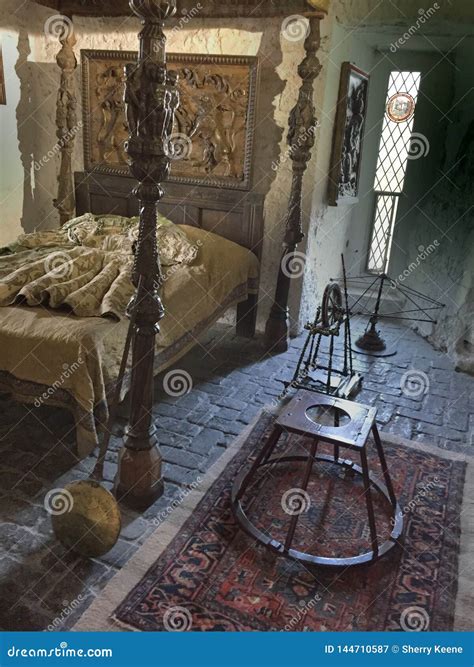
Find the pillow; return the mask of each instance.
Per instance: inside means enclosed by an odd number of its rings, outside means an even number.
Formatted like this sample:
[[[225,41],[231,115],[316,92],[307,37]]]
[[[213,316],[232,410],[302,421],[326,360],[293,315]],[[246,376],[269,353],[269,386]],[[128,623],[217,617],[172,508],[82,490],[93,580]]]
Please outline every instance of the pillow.
[[[111,251],[133,252],[133,248],[138,239],[139,227],[139,217],[128,218],[115,215],[96,215],[88,213],[68,222],[62,229],[71,243]],[[191,264],[196,259],[199,248],[190,242],[183,230],[163,216],[157,213],[157,239],[161,264],[165,266],[170,266],[178,264]]]

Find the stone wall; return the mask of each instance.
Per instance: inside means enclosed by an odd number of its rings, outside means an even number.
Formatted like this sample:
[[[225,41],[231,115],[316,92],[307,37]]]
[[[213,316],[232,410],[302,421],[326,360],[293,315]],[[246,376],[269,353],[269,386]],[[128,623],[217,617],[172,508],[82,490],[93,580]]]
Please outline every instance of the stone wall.
[[[378,145],[377,133],[370,131],[378,117],[368,119],[364,148],[364,169],[361,175],[361,202],[351,205],[327,206],[328,174],[331,156],[334,126],[339,87],[341,64],[345,61],[350,61],[368,73],[372,74],[376,58],[374,50],[350,31],[337,24],[334,19],[331,32],[331,38],[325,46],[321,57],[324,64],[322,83],[324,90],[320,97],[323,101],[318,113],[321,125],[318,131],[318,142],[310,176],[312,188],[308,187],[307,194],[310,199],[310,221],[308,227],[305,251],[307,256],[305,278],[298,319],[300,328],[315,315],[315,308],[321,301],[325,286],[332,279],[339,279],[342,275],[341,253],[343,252],[349,273],[357,272],[360,256],[365,255],[367,222],[360,214],[366,195],[370,193],[373,174],[370,170],[368,156],[376,154]]]
[[[410,189],[397,225],[395,239],[398,248],[403,248],[404,252],[394,252],[394,274],[407,275],[406,284],[442,302],[445,306],[435,326],[421,323],[413,325],[437,346],[448,351],[460,368],[474,372],[473,344],[474,306],[474,187],[474,77],[472,69],[472,59],[474,55],[474,39],[464,40],[456,51],[449,72],[432,78],[432,93],[437,105],[432,104],[430,116],[418,118],[415,130],[426,133],[431,148],[429,155],[416,163],[408,181],[418,186],[418,193]],[[448,100],[443,99],[442,90],[449,94]]]
[[[0,9],[0,41],[2,45],[7,101],[6,106],[0,106],[0,133],[2,152],[2,158],[0,164],[0,200],[2,208],[0,222],[0,245],[10,242],[23,231],[22,222],[27,223],[24,219],[24,211],[29,208],[33,198],[32,185],[30,178],[36,131],[39,129],[31,112],[31,102],[34,59],[34,46],[37,36],[49,12],[45,9],[33,4],[18,9],[18,3],[9,0],[2,3]]]

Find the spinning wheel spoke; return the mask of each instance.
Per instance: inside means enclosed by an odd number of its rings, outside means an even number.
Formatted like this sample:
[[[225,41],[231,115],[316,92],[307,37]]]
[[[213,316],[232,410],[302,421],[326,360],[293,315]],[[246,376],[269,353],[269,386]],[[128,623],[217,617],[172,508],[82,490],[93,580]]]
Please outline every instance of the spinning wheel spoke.
[[[322,308],[322,323],[324,327],[329,328],[342,321],[344,317],[343,299],[341,289],[337,283],[331,283],[326,286],[323,297]]]

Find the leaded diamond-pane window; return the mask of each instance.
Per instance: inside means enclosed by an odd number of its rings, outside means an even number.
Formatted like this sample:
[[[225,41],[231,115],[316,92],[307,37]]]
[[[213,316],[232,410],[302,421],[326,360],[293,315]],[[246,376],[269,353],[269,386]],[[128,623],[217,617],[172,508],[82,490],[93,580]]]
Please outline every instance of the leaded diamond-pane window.
[[[404,186],[407,165],[410,154],[410,149],[416,105],[420,86],[421,76],[420,72],[409,72],[393,71],[390,76],[386,102],[386,109],[380,143],[374,186],[376,194],[376,202],[372,235],[368,261],[368,271],[375,273],[387,272],[399,198]]]
[[[397,195],[383,194],[377,194],[376,199],[376,206],[372,240],[370,250],[369,263],[369,270],[374,273],[382,273],[386,272],[391,247],[391,243],[398,204],[399,197]]]

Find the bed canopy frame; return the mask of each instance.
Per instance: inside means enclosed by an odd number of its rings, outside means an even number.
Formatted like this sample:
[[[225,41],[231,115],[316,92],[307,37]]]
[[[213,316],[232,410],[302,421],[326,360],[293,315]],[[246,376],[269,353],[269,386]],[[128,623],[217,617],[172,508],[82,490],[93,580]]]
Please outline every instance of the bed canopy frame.
[[[111,17],[136,15],[142,22],[138,63],[127,67],[126,97],[129,138],[126,148],[132,174],[138,182],[134,192],[140,203],[140,229],[132,280],[138,291],[139,278],[141,287],[131,303],[137,305],[136,323],[133,336],[130,418],[120,457],[116,486],[117,496],[130,506],[141,510],[154,502],[163,492],[162,458],[154,432],[152,417],[155,340],[164,311],[159,294],[161,279],[155,230],[157,206],[164,194],[161,184],[167,180],[170,169],[170,157],[166,152],[179,99],[174,72],[167,70],[164,25],[194,10],[189,16],[223,21],[227,19],[305,16],[309,21],[309,30],[305,42],[305,56],[298,68],[301,84],[297,101],[289,117],[288,141],[293,172],[281,262],[279,268],[274,302],[266,327],[266,347],[273,352],[286,351],[289,341],[289,313],[288,304],[291,276],[291,256],[304,237],[302,222],[302,197],[303,179],[315,141],[313,129],[317,121],[313,102],[314,82],[321,69],[317,54],[320,44],[320,22],[326,14],[329,0],[204,0],[196,5],[194,0],[33,0],[72,20],[72,16]],[[61,47],[56,59],[61,73],[57,105],[57,135],[62,152],[57,197],[54,202],[62,225],[74,215],[75,203],[72,156],[77,125],[75,78],[77,62],[74,52],[76,41],[73,30],[65,30],[58,35]]]

